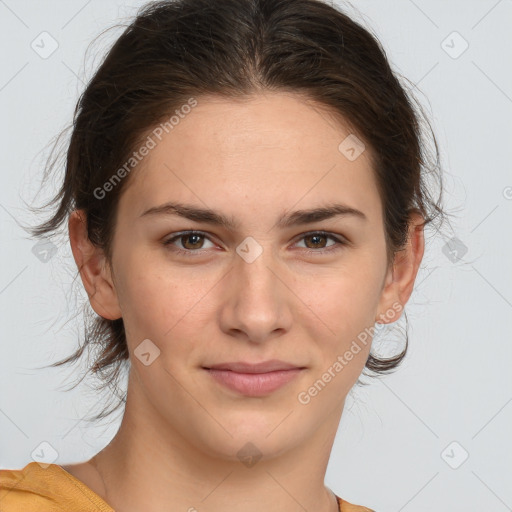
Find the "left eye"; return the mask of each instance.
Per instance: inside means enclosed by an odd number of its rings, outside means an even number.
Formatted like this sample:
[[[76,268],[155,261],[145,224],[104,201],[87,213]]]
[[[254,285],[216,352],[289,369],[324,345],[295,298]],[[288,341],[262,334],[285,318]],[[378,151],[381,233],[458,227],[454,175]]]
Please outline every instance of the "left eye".
[[[302,235],[302,239],[305,240],[309,239],[314,241],[312,242],[313,246],[319,244],[318,240],[325,240],[329,239],[334,240],[334,244],[327,247],[338,248],[337,246],[344,243],[341,240],[334,236],[324,232],[314,232]],[[313,247],[319,249],[324,249],[324,247]],[[327,251],[333,250],[329,248]],[[311,251],[314,252],[320,252],[318,251]],[[307,247],[311,249],[311,247]]]
[[[190,256],[202,253],[204,239],[210,240],[206,234],[200,231],[186,231],[179,233],[164,241],[163,245],[169,247],[173,252]],[[317,253],[324,254],[338,249],[347,244],[344,240],[333,235],[322,231],[306,233],[301,236],[300,240],[311,240],[306,244],[307,253]],[[327,242],[328,238],[334,241],[331,245],[318,247],[318,245],[323,245],[323,241]],[[182,248],[176,247],[175,242],[180,242]]]

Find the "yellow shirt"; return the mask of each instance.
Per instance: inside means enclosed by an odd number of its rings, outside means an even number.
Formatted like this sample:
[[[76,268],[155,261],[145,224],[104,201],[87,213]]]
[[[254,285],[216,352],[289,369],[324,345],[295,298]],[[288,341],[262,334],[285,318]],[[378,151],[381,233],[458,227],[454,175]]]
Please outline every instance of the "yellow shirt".
[[[30,462],[22,470],[0,470],[0,511],[7,512],[116,512],[106,502],[79,480],[56,464],[50,464],[43,468],[38,462]],[[340,512],[375,512],[368,508],[352,504],[336,496],[338,501]]]

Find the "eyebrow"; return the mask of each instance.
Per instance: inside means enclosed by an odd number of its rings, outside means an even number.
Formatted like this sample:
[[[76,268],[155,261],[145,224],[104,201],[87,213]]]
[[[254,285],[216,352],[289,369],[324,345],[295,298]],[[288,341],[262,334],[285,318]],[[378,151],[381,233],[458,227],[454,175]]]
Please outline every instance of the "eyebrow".
[[[142,213],[140,217],[159,215],[176,215],[193,221],[206,223],[223,227],[229,230],[236,230],[240,225],[233,216],[229,217],[221,213],[211,209],[200,208],[195,206],[176,202],[169,202],[164,204],[150,208]],[[303,225],[328,219],[340,216],[346,217],[348,216],[361,219],[367,221],[368,219],[362,211],[356,209],[340,203],[334,203],[321,207],[304,210],[299,210],[289,213],[285,213],[280,216],[276,224],[278,228],[288,228],[294,226]]]

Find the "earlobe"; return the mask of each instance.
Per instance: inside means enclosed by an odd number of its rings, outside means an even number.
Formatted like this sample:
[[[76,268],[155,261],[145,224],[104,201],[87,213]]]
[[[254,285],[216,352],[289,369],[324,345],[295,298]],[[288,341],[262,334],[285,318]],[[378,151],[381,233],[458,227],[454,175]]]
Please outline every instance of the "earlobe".
[[[379,307],[379,314],[376,323],[389,323],[384,320],[388,318],[387,312],[392,310],[395,311],[399,307],[401,312],[404,308],[412,293],[415,281],[424,253],[424,242],[423,217],[418,213],[413,213],[410,218],[408,240],[406,246],[396,254],[392,267],[388,271],[386,278],[386,282],[382,292]],[[397,319],[392,315],[390,316],[395,319],[388,321],[394,321]]]
[[[88,238],[85,212],[81,210],[75,210],[70,214],[68,225],[70,243],[74,259],[78,268],[84,287],[88,295],[91,306],[96,313],[102,317],[111,320],[117,319],[122,316],[110,270],[103,250],[93,244]]]

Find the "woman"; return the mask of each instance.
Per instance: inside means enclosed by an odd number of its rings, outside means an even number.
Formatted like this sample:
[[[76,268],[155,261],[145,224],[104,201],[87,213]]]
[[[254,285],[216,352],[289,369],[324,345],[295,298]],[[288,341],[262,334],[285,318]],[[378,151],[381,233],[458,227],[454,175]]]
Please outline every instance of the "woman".
[[[174,0],[148,4],[115,43],[78,102],[67,157],[66,174],[51,218],[32,232],[47,237],[66,220],[73,254],[97,321],[87,338],[103,348],[93,368],[110,384],[123,364],[130,362],[125,411],[120,428],[111,443],[86,463],[67,465],[30,463],[22,470],[2,471],[1,510],[134,510],[368,511],[341,498],[324,485],[325,472],[347,395],[364,369],[380,374],[395,368],[406,354],[383,360],[369,354],[375,325],[396,322],[411,294],[424,250],[424,226],[444,214],[426,186],[426,171],[436,169],[436,156],[428,155],[420,129],[420,114],[390,68],[382,48],[373,36],[336,8],[316,0]]]

